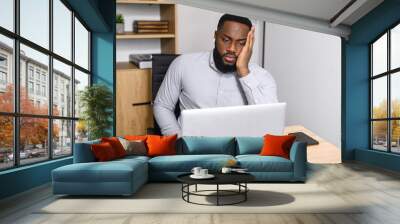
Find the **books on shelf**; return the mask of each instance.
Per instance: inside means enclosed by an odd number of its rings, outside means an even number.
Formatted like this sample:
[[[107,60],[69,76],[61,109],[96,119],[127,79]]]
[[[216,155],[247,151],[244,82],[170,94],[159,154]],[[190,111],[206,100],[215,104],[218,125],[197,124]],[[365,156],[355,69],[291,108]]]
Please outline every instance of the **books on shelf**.
[[[168,25],[169,23],[168,21],[164,20],[137,20],[136,19],[135,24],[142,25]]]
[[[129,57],[129,61],[134,64],[138,66],[138,68],[143,69],[148,68],[152,68],[152,55],[150,54],[130,54]]]
[[[138,20],[134,22],[134,26],[133,28],[134,32],[139,33],[168,33],[169,31],[169,25],[168,21],[163,20],[159,21],[142,20]]]
[[[139,29],[135,32],[138,33],[168,33],[168,29]]]

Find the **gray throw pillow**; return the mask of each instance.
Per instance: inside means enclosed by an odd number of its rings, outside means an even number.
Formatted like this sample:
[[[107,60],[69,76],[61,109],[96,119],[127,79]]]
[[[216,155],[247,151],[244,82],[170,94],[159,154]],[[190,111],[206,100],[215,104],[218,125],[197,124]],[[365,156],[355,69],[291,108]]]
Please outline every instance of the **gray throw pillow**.
[[[121,138],[119,138],[119,139],[127,154],[127,156],[130,155],[146,156],[147,154],[147,149],[144,141],[138,140],[134,140],[132,141]]]

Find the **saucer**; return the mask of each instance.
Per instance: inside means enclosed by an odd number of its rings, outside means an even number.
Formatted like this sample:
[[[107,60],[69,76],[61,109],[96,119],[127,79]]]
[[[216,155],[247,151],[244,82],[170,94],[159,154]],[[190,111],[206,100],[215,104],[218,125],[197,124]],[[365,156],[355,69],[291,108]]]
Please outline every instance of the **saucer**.
[[[203,175],[196,175],[192,174],[191,176],[190,174],[190,178],[197,179],[210,179],[215,177],[215,176],[211,174]]]

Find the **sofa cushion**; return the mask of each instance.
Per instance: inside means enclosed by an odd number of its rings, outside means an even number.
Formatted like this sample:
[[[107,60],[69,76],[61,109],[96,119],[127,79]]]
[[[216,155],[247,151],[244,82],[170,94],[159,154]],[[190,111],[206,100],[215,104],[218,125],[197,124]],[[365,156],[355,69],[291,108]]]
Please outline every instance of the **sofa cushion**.
[[[169,172],[173,171],[174,172],[191,172],[192,167],[202,167],[208,169],[213,172],[219,171],[227,162],[227,161],[231,159],[236,159],[230,155],[222,155],[210,154],[208,155],[186,155],[164,156],[154,157],[149,160],[149,170],[153,172],[158,171]]]
[[[236,148],[236,155],[253,154],[258,154],[260,153],[264,143],[263,137],[236,137],[236,143],[237,141]]]
[[[101,162],[81,163],[72,164],[57,168],[52,173],[53,177],[53,181],[64,182],[128,182],[132,181],[133,173],[138,172],[147,172],[147,163],[145,161],[138,159],[123,159],[121,160],[117,160],[105,162]],[[147,176],[147,173],[142,174]]]
[[[126,157],[115,160],[112,162],[126,162],[128,163],[136,160],[146,162],[151,158],[146,156],[130,155],[130,156],[126,156]]]
[[[233,137],[215,137],[193,136],[186,136],[182,138],[181,154],[189,155],[210,154],[216,154],[235,155],[235,142]]]
[[[146,140],[148,136],[146,135],[127,135],[123,137],[125,138],[124,139],[131,141],[135,140],[146,141]]]
[[[166,136],[152,135],[148,135],[146,142],[148,150],[148,156],[152,157],[157,156],[171,155],[175,155],[176,153],[176,145],[177,135]]]
[[[296,136],[292,135],[278,135],[280,136],[267,134],[264,137],[264,144],[262,149],[260,155],[265,156],[278,156],[290,159],[290,150],[292,145],[296,138]]]
[[[107,142],[103,142],[98,144],[93,144],[91,145],[91,149],[96,159],[96,160],[101,162],[113,160],[117,158],[118,158],[111,144]]]
[[[123,146],[119,140],[119,138],[115,137],[104,137],[100,140],[103,142],[107,142],[110,143],[114,151],[117,158],[121,158],[126,156],[126,152]]]
[[[127,140],[123,138],[119,138],[120,141],[124,148],[126,152],[126,155],[135,155],[146,156],[147,154],[147,150],[145,141],[137,140]]]
[[[274,156],[270,156],[250,155],[239,155],[235,157],[238,161],[241,168],[247,168],[249,172],[292,172],[293,170],[293,165],[292,161],[289,160],[282,157]]]

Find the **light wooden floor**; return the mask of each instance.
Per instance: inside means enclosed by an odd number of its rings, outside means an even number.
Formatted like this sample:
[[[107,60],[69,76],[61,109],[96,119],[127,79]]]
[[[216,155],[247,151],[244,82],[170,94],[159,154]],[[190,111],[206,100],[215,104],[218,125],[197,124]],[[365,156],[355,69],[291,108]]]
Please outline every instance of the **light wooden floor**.
[[[353,214],[232,214],[128,214],[38,214],[32,213],[38,208],[53,200],[49,186],[44,186],[29,192],[0,203],[0,223],[5,223],[9,224],[14,223],[42,224],[59,223],[79,223],[90,224],[94,223],[121,224],[137,223],[140,224],[154,224],[158,223],[165,224],[193,223],[204,224],[218,224],[223,223],[236,224],[241,223],[245,224],[262,223],[302,223],[306,224],[319,223],[362,223],[396,224],[400,223],[400,174],[391,172],[357,163],[347,163],[343,164],[331,164],[327,165],[315,164],[311,164],[308,177],[308,182],[315,183],[323,186],[340,197],[349,202],[353,201],[362,202],[366,204],[361,213]]]
[[[307,156],[308,162],[316,164],[336,164],[341,163],[341,149],[336,146],[330,142],[324,139],[315,133],[301,125],[294,125],[285,127],[284,132],[286,134],[297,132],[302,132],[306,134],[319,142],[320,143],[316,145],[312,145],[307,147]]]

